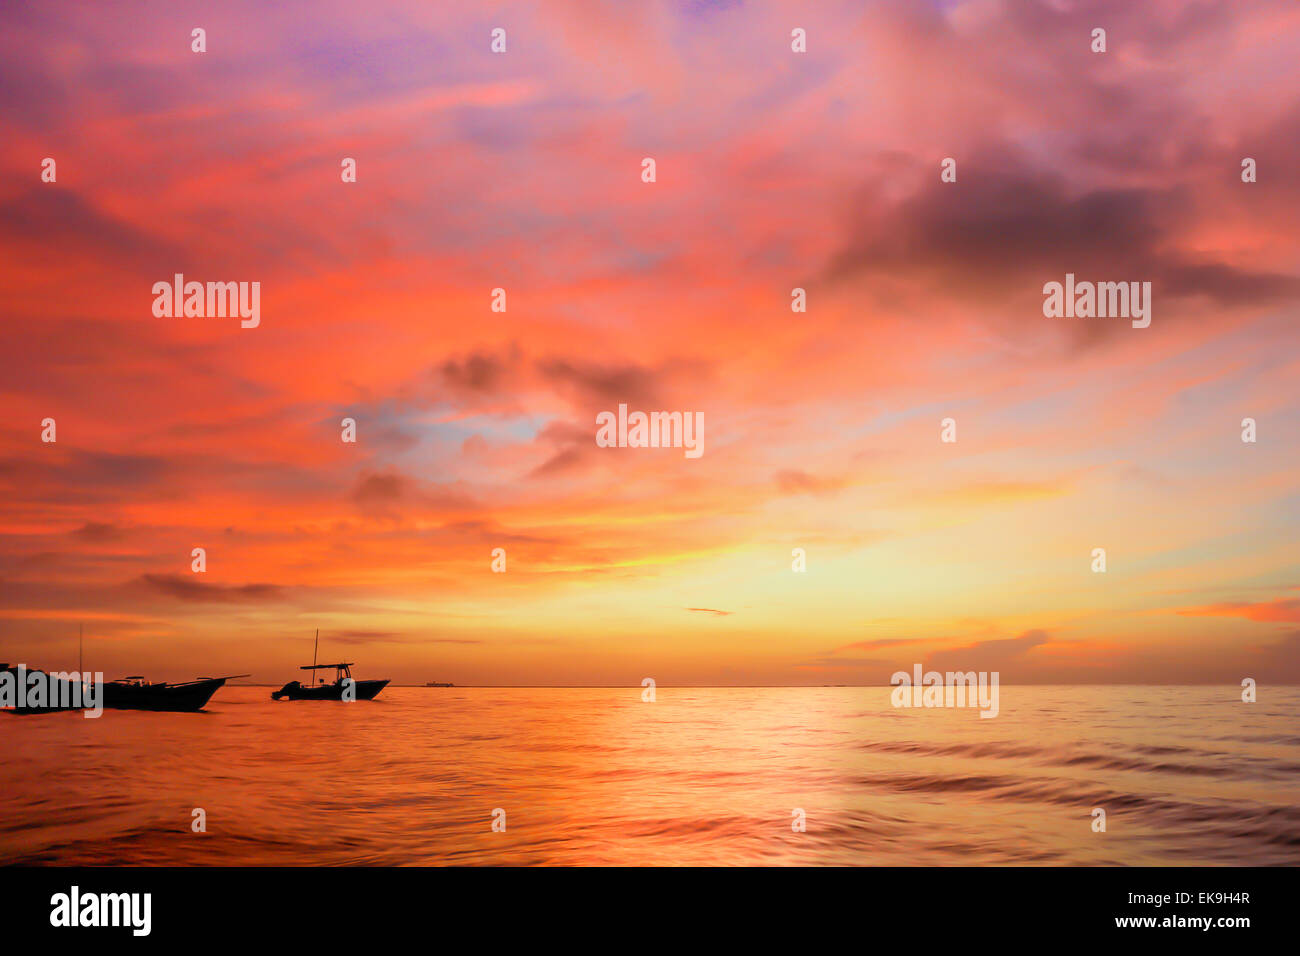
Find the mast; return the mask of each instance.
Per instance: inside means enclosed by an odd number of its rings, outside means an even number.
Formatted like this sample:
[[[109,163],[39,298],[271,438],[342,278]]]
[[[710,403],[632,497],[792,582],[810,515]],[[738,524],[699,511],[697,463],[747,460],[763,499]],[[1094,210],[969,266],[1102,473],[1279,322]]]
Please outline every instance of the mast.
[[[313,658],[313,684],[315,684],[317,675],[315,671],[315,667],[317,663],[317,656],[319,637],[319,629],[317,629],[316,633]]]
[[[79,623],[79,664],[78,673],[82,683],[85,684],[84,673],[84,623]]]

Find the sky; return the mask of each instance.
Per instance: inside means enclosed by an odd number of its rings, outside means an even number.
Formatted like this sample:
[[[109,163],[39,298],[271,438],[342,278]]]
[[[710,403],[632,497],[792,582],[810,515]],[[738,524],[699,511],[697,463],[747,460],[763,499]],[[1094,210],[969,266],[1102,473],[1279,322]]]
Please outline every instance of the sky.
[[[357,677],[514,684],[882,684],[899,668],[999,670],[1005,683],[1300,683],[1300,216],[1300,4],[1271,2],[512,3],[375,2],[12,4],[0,16],[0,660],[74,669],[81,624],[88,669],[172,679],[233,672],[278,685],[309,661],[318,628],[322,659],[358,661]],[[1151,282],[1153,319],[1045,317],[1043,286],[1070,273],[1082,280]],[[152,286],[181,272],[187,280],[260,282],[260,325],[219,317],[156,317]],[[619,408],[702,413],[705,451],[597,446],[596,415]]]

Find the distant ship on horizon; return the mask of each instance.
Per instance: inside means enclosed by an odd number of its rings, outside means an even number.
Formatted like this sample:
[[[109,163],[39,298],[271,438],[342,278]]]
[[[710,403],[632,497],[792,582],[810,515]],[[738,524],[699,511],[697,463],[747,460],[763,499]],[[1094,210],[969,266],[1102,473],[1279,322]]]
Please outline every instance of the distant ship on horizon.
[[[455,687],[454,683],[448,682],[441,682],[431,681],[426,683],[422,686],[429,687]]]

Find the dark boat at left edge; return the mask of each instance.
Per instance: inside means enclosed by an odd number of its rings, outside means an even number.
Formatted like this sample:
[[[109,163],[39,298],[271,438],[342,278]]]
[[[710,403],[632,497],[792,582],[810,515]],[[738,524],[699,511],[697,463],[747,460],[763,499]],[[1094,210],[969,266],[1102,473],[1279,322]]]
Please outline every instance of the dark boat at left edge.
[[[206,677],[181,683],[149,682],[136,675],[103,683],[101,688],[103,709],[191,712],[202,709],[227,680],[251,675],[243,674],[218,677]],[[21,714],[49,713],[70,710],[81,710],[82,706],[64,706],[56,701],[82,700],[81,687],[73,688],[77,681],[20,665],[2,664],[0,672],[12,674],[17,679],[30,680],[32,675],[41,675],[50,687],[50,692],[44,696],[42,705],[0,708],[7,712]]]
[[[0,675],[9,674],[16,685],[20,682],[25,681],[33,674],[40,674],[47,678],[47,693],[41,697],[43,701],[69,701],[80,700],[81,688],[77,686],[78,682],[48,675],[41,671],[27,668],[23,665],[11,665],[7,663],[0,663]],[[0,712],[22,714],[50,713],[71,710],[81,710],[82,706],[63,706],[58,703],[43,703],[38,706],[25,705],[21,706],[0,706]]]

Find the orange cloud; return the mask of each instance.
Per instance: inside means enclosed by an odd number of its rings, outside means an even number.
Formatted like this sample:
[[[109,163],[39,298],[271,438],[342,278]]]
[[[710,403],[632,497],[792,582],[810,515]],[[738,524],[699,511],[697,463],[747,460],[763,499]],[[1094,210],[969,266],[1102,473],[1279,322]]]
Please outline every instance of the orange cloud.
[[[1180,610],[1179,614],[1187,616],[1208,616],[1239,617],[1256,622],[1300,622],[1300,599],[1276,599],[1266,602],[1222,602]]]

